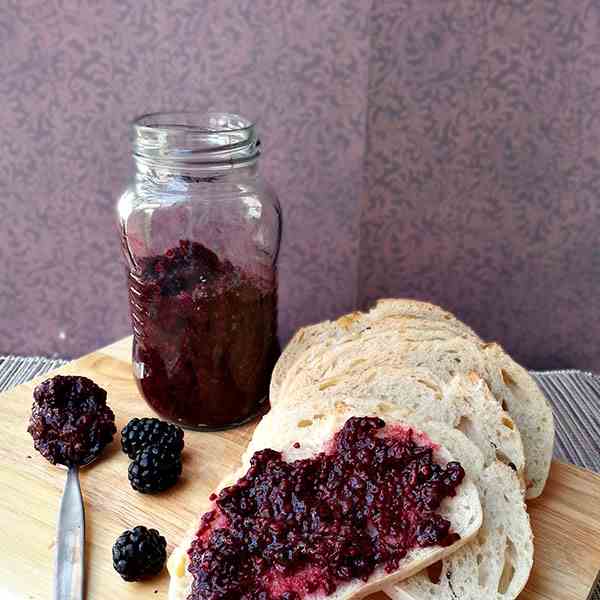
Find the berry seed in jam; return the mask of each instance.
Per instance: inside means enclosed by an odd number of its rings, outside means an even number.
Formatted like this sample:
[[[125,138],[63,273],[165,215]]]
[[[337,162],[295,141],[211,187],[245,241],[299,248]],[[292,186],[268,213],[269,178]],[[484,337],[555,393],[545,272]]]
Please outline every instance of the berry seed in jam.
[[[199,243],[181,239],[178,247],[167,250],[165,254],[137,259],[138,269],[130,275],[130,305],[134,334],[134,371],[139,389],[151,407],[161,416],[191,428],[220,428],[242,422],[256,413],[267,394],[270,375],[278,354],[276,334],[277,308],[276,283],[245,272]]]
[[[281,453],[268,449],[254,453],[248,472],[237,483],[221,491],[212,510],[203,516],[200,527],[189,551],[190,561],[189,571],[194,576],[189,600],[298,600],[314,592],[332,594],[339,585],[354,579],[367,580],[378,566],[392,573],[411,549],[446,543],[451,536],[451,524],[436,512],[445,498],[454,496],[465,475],[460,463],[450,462],[443,467],[434,461],[432,444],[426,444],[409,429],[386,427],[383,420],[373,417],[351,417],[334,437],[327,451],[306,459],[286,463]]]

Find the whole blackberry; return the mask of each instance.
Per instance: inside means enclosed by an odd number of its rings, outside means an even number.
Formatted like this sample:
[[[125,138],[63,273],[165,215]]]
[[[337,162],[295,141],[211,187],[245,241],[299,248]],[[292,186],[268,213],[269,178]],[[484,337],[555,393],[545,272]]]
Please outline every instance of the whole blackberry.
[[[158,445],[165,449],[169,449],[180,454],[184,446],[184,432],[180,427],[155,418],[133,418],[129,422],[123,429],[121,433],[121,443],[123,451],[133,460],[138,452],[142,449],[150,445]]]
[[[32,435],[35,447],[49,462],[67,465],[84,465],[97,457],[107,444],[111,442],[116,431],[114,413],[106,403],[107,392],[86,377],[58,375],[39,384],[33,392],[34,400],[28,431]]]
[[[182,472],[182,466],[180,453],[157,445],[151,445],[139,451],[130,465],[128,471],[129,481],[134,489],[143,493],[154,493],[162,491],[174,485]]]
[[[112,551],[113,565],[115,569],[125,581],[138,581],[144,578],[158,574],[162,569],[166,560],[166,540],[156,529],[148,529],[143,526],[138,526],[130,530],[126,530],[118,537],[113,546]]]

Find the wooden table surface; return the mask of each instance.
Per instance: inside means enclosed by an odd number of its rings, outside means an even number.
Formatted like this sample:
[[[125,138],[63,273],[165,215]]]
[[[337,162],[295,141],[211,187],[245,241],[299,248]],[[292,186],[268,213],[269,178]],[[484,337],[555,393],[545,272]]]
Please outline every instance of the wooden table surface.
[[[226,472],[235,467],[253,429],[254,423],[231,431],[210,433],[186,432],[186,446],[183,457],[184,469],[182,480],[171,490],[156,496],[141,495],[130,488],[127,478],[128,458],[121,452],[117,438],[98,462],[80,474],[86,504],[88,600],[167,598],[168,578],[166,574],[145,583],[124,583],[112,568],[111,545],[123,530],[139,524],[158,528],[167,539],[171,551],[190,524],[207,505],[207,496]],[[34,451],[31,439],[26,430],[35,380],[4,393],[0,398],[3,418],[0,424],[0,537],[4,542],[0,568],[0,600],[46,600],[51,597],[55,530],[59,504],[66,472],[48,463]],[[521,600],[585,600],[600,566],[600,477],[584,470],[554,462],[549,486],[541,499],[530,502],[530,512],[536,540],[535,569]],[[57,372],[88,376],[108,391],[108,401],[115,412],[119,430],[130,418],[153,415],[139,395],[131,374],[130,352],[131,340],[127,338],[60,368]]]

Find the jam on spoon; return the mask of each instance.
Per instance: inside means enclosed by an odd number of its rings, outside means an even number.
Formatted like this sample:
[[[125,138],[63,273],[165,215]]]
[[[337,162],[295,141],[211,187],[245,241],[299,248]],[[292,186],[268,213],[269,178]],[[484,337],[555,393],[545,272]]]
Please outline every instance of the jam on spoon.
[[[107,444],[111,442],[116,431],[114,413],[106,403],[106,391],[87,378],[78,376],[64,376],[58,375],[39,384],[34,391],[34,400],[28,432],[32,435],[35,447],[50,463],[68,466],[83,466],[96,458]]]
[[[35,447],[50,463],[68,466],[68,474],[61,502],[57,532],[54,595],[55,600],[83,600],[85,588],[84,567],[85,539],[85,521],[83,500],[78,477],[79,467],[91,463],[111,441],[116,432],[114,412],[106,405],[106,392],[89,379],[84,377],[58,375],[39,384],[34,391],[34,399],[28,432],[32,435]]]

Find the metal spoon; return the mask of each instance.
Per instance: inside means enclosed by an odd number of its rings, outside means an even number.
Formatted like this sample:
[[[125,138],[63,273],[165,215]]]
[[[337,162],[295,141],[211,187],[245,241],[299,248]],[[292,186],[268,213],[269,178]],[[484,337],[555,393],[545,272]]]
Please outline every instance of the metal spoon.
[[[54,585],[54,600],[83,600],[85,588],[85,521],[84,506],[79,479],[79,466],[73,465],[67,467],[68,473],[61,501],[57,531]],[[82,466],[90,465],[94,458]]]

